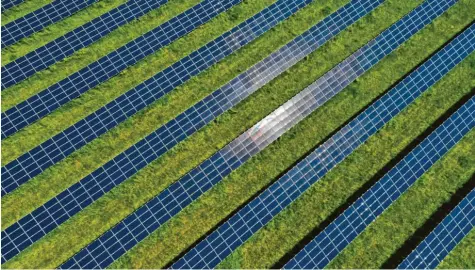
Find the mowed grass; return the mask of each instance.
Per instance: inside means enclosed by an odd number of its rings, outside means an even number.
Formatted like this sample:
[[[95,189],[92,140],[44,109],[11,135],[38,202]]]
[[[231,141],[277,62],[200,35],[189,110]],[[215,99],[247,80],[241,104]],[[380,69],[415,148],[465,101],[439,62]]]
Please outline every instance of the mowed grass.
[[[206,233],[221,220],[225,219],[230,212],[240,205],[256,192],[265,186],[306,152],[316,143],[333,130],[337,125],[332,127],[333,123],[328,123],[328,119],[333,119],[336,114],[341,122],[345,121],[342,116],[346,112],[332,113],[339,108],[344,108],[348,111],[348,106],[355,94],[351,91],[345,98],[346,103],[332,104],[325,108],[333,108],[331,113],[325,112],[324,116],[318,113],[312,116],[300,124],[288,134],[282,137],[276,144],[272,145],[233,173],[225,180],[178,215],[170,222],[161,227],[158,231],[131,250],[110,267],[115,268],[164,268],[168,262]],[[402,55],[392,57],[401,59],[400,65],[408,60]],[[386,69],[387,74],[395,70],[393,66]],[[305,73],[299,73],[294,70],[295,74],[300,74],[302,78],[307,77]],[[412,56],[413,50],[406,54],[406,58]],[[366,99],[371,101],[371,94],[376,95],[373,91]],[[294,78],[285,77],[295,84]],[[271,84],[271,88],[275,90],[279,88]],[[369,84],[368,88],[370,89],[375,84]],[[441,33],[433,34],[438,37]],[[425,42],[422,46],[428,46]],[[228,266],[233,269],[236,266]]]
[[[448,255],[437,267],[439,269],[475,269],[475,256],[473,256],[475,253],[475,231],[473,228],[470,232]]]
[[[8,109],[67,77],[120,47],[139,37],[185,11],[199,2],[199,0],[173,0],[158,8],[148,13],[140,18],[113,31],[105,37],[87,47],[80,50],[63,60],[37,73],[25,80],[17,84],[2,91],[2,113]],[[122,71],[122,75],[128,71]]]
[[[244,2],[221,14],[208,23],[166,47],[147,57],[135,65],[128,68],[106,82],[90,90],[78,98],[63,106],[49,115],[3,141],[5,150],[2,154],[2,158],[5,163],[9,162],[61,131],[92,113],[106,104],[182,58],[203,46],[208,42],[219,36],[274,2],[276,0],[260,0],[251,2]],[[150,130],[146,133],[142,133],[141,137],[153,130],[149,125],[143,125]],[[223,73],[230,69],[223,67]],[[111,159],[114,155],[105,159]],[[212,82],[218,81],[215,78]]]
[[[36,10],[53,1],[51,0],[27,0],[22,3],[7,10],[3,13],[1,15],[1,26],[3,26]]]
[[[232,79],[237,74],[248,68],[253,64],[296,36],[328,13],[328,9],[336,9],[339,4],[343,4],[347,0],[336,0],[326,5],[322,5],[316,2],[290,20],[283,23],[276,29],[265,35],[249,46],[244,48],[225,60],[177,90],[160,102],[156,103],[143,112],[130,119],[115,129],[89,144],[79,151],[21,187],[3,199],[2,204],[9,206],[3,216],[3,224],[12,222],[39,206],[50,198],[126,149],[161,125],[172,119],[189,106],[201,99],[221,85]]]
[[[394,268],[402,261],[401,257],[395,258],[393,265],[387,265],[388,261],[403,244],[413,236],[414,232],[425,224],[433,214],[446,202],[451,199],[454,193],[468,181],[473,181],[472,177],[475,172],[475,130],[472,130],[465,138],[427,172],[405,193],[379,217],[341,253],[327,267],[331,269],[342,268]]]
[[[348,198],[374,177],[379,177],[385,174],[381,170],[418,136],[433,124],[435,120],[460,99],[464,97],[475,86],[474,82],[467,82],[466,76],[474,76],[474,71],[471,65],[475,64],[475,57],[472,56],[470,60],[466,60],[464,64],[458,67],[439,83],[427,92],[407,109],[395,118],[362,146],[354,152],[344,161],[308,190],[297,200],[283,211],[259,232],[255,234],[243,245],[221,263],[217,268],[262,268],[281,267],[291,256],[284,260],[287,254],[293,254],[294,248],[316,228],[329,218],[340,207],[345,204]],[[368,248],[364,246],[359,252],[364,252]],[[373,250],[376,254],[379,250]]]
[[[33,245],[11,261],[7,263],[5,267],[36,267],[53,267],[59,264],[103,232],[160,191],[214,152],[217,148],[222,146],[243,131],[242,122],[249,126],[254,123],[301,90],[305,86],[366,42],[390,24],[386,16],[392,16],[394,21],[415,6],[399,4],[395,1],[389,1],[382,10],[367,19],[372,22],[377,19],[378,24],[372,24],[368,27],[363,27],[364,23],[356,25],[342,37],[331,44],[340,46],[325,47],[321,52],[327,57],[318,58],[312,57],[300,64],[300,68],[291,73],[287,73],[278,83],[274,83],[245,102],[243,106],[237,109],[241,114],[237,121],[225,121],[236,115],[236,110],[228,113],[216,121],[211,127],[200,132],[185,144],[176,148],[128,181],[103,197],[84,211],[75,216],[52,233]],[[36,192],[46,192],[49,190],[39,187]],[[5,209],[16,208],[12,199],[11,206]],[[33,190],[28,196],[36,197]],[[27,196],[17,196],[18,201]],[[101,220],[96,219],[101,216]],[[303,74],[308,75],[299,77]]]
[[[83,9],[56,23],[52,24],[28,37],[22,39],[18,42],[6,48],[2,49],[2,55],[1,64],[3,66],[32,51],[58,38],[101,15],[126,2],[128,0],[101,0],[84,9]]]

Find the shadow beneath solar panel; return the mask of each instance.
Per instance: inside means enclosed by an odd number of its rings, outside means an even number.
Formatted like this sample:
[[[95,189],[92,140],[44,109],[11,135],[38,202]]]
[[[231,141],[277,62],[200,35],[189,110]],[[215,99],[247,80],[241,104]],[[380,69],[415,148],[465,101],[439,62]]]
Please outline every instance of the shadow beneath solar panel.
[[[399,265],[419,244],[423,240],[434,230],[437,226],[475,187],[475,173],[469,181],[468,181],[461,187],[451,196],[450,200],[441,205],[420,228],[418,228],[410,238],[406,240],[402,246],[382,265],[382,269],[393,269]]]
[[[309,243],[332,222],[369,189],[400,161],[407,155],[421,142],[446,120],[475,94],[475,88],[469,93],[464,96],[435,121],[423,132],[417,137],[382,168],[368,181],[348,198],[344,203],[335,210],[323,221],[307,235],[275,264],[270,268],[275,269],[280,269],[301,250]],[[397,252],[382,266],[382,269],[392,269],[398,265],[397,261],[401,260],[417,246],[402,247],[401,250]],[[461,193],[463,198],[473,188],[470,186],[464,187],[462,191],[456,191]],[[454,202],[449,202],[452,208],[459,202],[457,201]],[[471,185],[475,185],[475,181],[469,180]],[[420,239],[418,237],[415,241],[418,243]],[[447,213],[445,211],[440,214],[443,215]]]

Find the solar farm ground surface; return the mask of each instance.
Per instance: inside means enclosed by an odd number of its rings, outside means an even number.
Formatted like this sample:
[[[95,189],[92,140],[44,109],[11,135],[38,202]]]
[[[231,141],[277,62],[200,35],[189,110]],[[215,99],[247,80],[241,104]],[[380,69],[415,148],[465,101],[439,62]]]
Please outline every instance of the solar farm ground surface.
[[[475,22],[475,1],[460,0],[338,94],[320,107],[193,202],[111,264],[109,268],[168,268],[189,250],[357,115]],[[421,0],[385,0],[382,4],[334,37],[286,71],[171,149],[2,265],[6,268],[49,268],[58,267],[104,233],[258,122],[425,1]],[[280,268],[350,205],[461,106],[475,95],[475,56],[473,52],[356,150],[219,264],[217,268]],[[2,197],[1,227],[3,231],[72,185],[76,183],[199,101],[349,2],[349,0],[314,0],[254,40],[174,89],[150,105]],[[475,186],[475,130],[471,131],[445,155],[327,266],[331,268],[389,268],[397,266]],[[276,2],[272,0],[248,0],[237,4],[177,40],[153,53],[23,129],[2,140],[2,167],[74,124],[139,84]],[[196,5],[198,0],[171,0],[164,5],[113,31],[99,40],[21,82],[1,91],[2,113]],[[1,50],[2,67],[123,4],[127,0],[101,0]],[[475,233],[473,229],[440,264],[439,268],[474,268]],[[26,0],[2,13],[2,27],[53,1]]]

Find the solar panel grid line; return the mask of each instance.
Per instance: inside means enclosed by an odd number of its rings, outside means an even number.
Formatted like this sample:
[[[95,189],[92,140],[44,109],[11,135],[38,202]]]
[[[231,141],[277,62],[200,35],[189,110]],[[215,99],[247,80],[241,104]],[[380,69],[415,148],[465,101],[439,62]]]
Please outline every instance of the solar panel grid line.
[[[20,4],[24,2],[26,0],[3,0],[1,4],[1,13],[5,12],[7,10]]]
[[[11,162],[2,168],[2,194],[6,194],[12,191],[20,185],[40,173],[45,169],[59,161],[74,151],[78,149],[120,123],[139,110],[160,97],[163,92],[154,90],[155,97],[146,99],[154,92],[153,86],[171,89],[172,87],[162,86],[152,79],[138,86],[121,97],[110,103],[69,128]],[[182,67],[188,65],[192,58],[193,54],[190,57],[186,58],[176,64]],[[146,89],[148,93],[143,93],[137,94],[142,89]],[[203,126],[206,122],[200,121],[199,126]],[[140,106],[134,107],[138,99]],[[275,19],[273,25],[267,24],[266,28],[275,25]],[[216,103],[221,103],[218,99],[216,94]],[[251,91],[247,91],[248,93],[242,97],[248,96]],[[39,163],[31,162],[32,158]],[[212,64],[208,62],[204,68]],[[143,87],[143,85],[152,85],[149,87]],[[134,95],[136,97],[133,101],[131,99]],[[230,108],[229,104],[223,107]],[[187,135],[196,130],[191,130]],[[50,161],[46,158],[50,155]],[[159,77],[164,73],[159,73]],[[187,78],[191,78],[191,73]],[[263,80],[263,85],[267,82]],[[177,82],[173,87],[181,82]],[[325,38],[326,41],[330,36]],[[282,54],[286,52],[278,52]],[[225,110],[221,108],[221,112]]]
[[[2,139],[11,135],[39,119],[47,115],[67,102],[79,96],[83,93],[116,75],[121,71],[132,65],[161,48],[167,45],[206,22],[233,6],[241,2],[243,0],[227,0],[223,1],[211,0],[205,0],[161,25],[112,52],[59,82],[53,85],[2,113]],[[180,29],[180,25],[186,25],[185,29]]]
[[[79,2],[73,1],[72,2],[66,1],[54,1],[32,12],[1,27],[2,37],[1,43],[2,49],[17,42],[21,39],[41,30],[47,26],[63,19],[73,14],[74,13],[87,7],[98,1],[99,0],[88,0]]]
[[[442,221],[401,263],[398,267],[398,269],[407,269],[436,268],[440,263],[462,240],[471,230],[475,225],[475,190],[472,190]]]
[[[475,98],[472,98],[419,145],[408,155],[366,192],[342,214],[328,226],[309,244],[290,261],[283,268],[323,268],[371,223],[408,189],[412,186],[419,177],[424,173],[460,140],[475,124]],[[345,237],[345,233],[349,235],[347,243],[343,242],[332,246],[328,243],[330,239],[340,239]],[[350,228],[349,224],[359,226]],[[360,219],[351,216],[359,215]],[[320,256],[325,253],[328,256]],[[348,232],[348,228],[353,229]]]
[[[403,108],[397,108],[397,103],[405,107],[430,86],[426,84],[419,84],[419,80],[414,78],[420,78],[420,74],[427,76],[426,70],[428,66],[435,71],[443,70],[444,74],[440,73],[439,77],[430,84],[434,83],[456,65],[452,62],[448,66],[439,61],[437,66],[433,65],[433,60],[447,59],[447,55],[459,62],[463,59],[457,58],[461,55],[466,57],[469,52],[462,50],[454,53],[452,49],[460,44],[468,44],[473,52],[473,25],[471,33],[465,33],[458,37],[457,41],[452,43],[446,47],[433,58],[418,69],[387,94],[358,116],[308,156],[301,162],[242,209],[200,243],[171,267],[176,268],[212,268],[216,266],[216,262],[199,260],[197,254],[202,253],[206,254],[205,250],[219,250],[226,252],[222,246],[229,242],[228,246],[234,249],[249,238],[259,227],[251,231],[243,230],[243,225],[235,225],[240,223],[256,225],[259,219],[266,223],[282,209],[293,201],[309,187],[354,150],[373,134]],[[222,232],[226,232],[227,228],[235,226],[235,231],[242,231],[238,234],[230,234],[226,240],[219,243],[221,247],[217,248],[212,239]],[[384,108],[388,112],[378,116],[374,113],[378,107]],[[274,196],[278,200],[271,200],[269,194],[279,194]],[[248,216],[253,217],[246,220],[242,216]],[[257,212],[257,215],[250,212]],[[470,40],[466,36],[471,36]]]
[[[179,184],[175,183],[173,184],[159,195],[147,203],[147,207],[143,207],[123,221],[116,227],[110,231],[116,232],[120,226],[128,226],[130,220],[140,219],[140,215],[135,214],[139,212],[145,213],[148,209],[154,209],[154,207],[159,206],[153,213],[147,213],[147,217],[151,215],[159,216],[165,221],[169,219],[168,213],[163,209],[163,205],[167,206],[173,203],[169,208],[172,214],[176,214],[181,209],[191,202],[193,198],[189,198],[189,194],[196,194],[197,186],[200,186],[202,191],[206,191],[222,179],[222,177],[228,174],[253,154],[259,151],[258,146],[255,142],[248,140],[235,140],[216,154],[183,177],[179,182],[192,184],[185,193],[179,189]],[[75,256],[79,257],[88,256],[91,248],[86,248]],[[81,267],[74,264],[73,260],[66,262],[67,267]],[[218,170],[208,170],[204,169],[212,163],[214,168],[218,168]],[[107,241],[107,236],[103,236],[95,241]],[[171,197],[174,201],[170,201],[163,203],[167,197]],[[151,223],[150,226],[158,227],[161,224]],[[98,245],[93,243],[94,250],[98,248]],[[229,159],[222,159],[227,155]],[[227,167],[232,163],[234,167]],[[140,232],[147,234],[143,231],[137,230]],[[231,155],[232,151],[236,155]],[[194,181],[189,181],[191,177]],[[120,242],[115,244],[120,246]],[[194,174],[196,177],[192,177]]]
[[[93,175],[90,175],[61,194],[51,200],[41,207],[35,210],[32,214],[36,216],[43,215],[46,209],[57,209],[53,214],[60,213],[54,218],[61,219],[58,223],[61,223],[69,217],[83,208],[99,197],[114,186],[128,178],[137,171],[129,168],[123,169],[122,161],[128,162],[130,168],[136,165],[131,164],[126,152],[110,162],[109,163],[110,166],[105,170],[101,168],[95,171]],[[155,152],[146,140],[143,140],[139,147],[142,151]],[[31,216],[27,216],[17,224],[26,224],[30,227]],[[6,233],[2,233],[2,241],[17,241],[16,239],[11,239],[6,237]],[[15,234],[18,229],[16,226],[8,232]],[[98,186],[98,182],[96,178],[101,178],[102,186]],[[74,203],[71,197],[78,198],[79,203]],[[153,154],[147,158],[155,159],[158,156]],[[34,228],[30,228],[28,233],[33,233],[37,225]],[[134,146],[129,149],[134,152],[138,147]],[[67,202],[66,205],[59,203],[61,200]],[[40,226],[48,226],[51,224],[44,224]],[[142,162],[141,167],[147,165]],[[21,238],[18,241],[27,241]],[[51,219],[50,214],[46,217]],[[53,229],[50,226],[48,230]],[[19,242],[18,244],[23,244],[23,242]],[[95,194],[88,195],[93,192]]]

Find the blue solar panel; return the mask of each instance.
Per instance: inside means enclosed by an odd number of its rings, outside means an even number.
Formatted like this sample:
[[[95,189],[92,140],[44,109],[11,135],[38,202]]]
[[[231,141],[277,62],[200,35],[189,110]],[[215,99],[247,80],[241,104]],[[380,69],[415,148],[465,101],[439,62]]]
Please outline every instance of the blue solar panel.
[[[18,5],[24,2],[26,0],[3,0],[1,3],[1,11],[2,13],[6,10],[13,7]]]
[[[51,86],[34,96],[2,113],[2,139],[16,132],[22,128],[45,116],[62,105],[79,96],[83,93],[116,75],[129,66],[134,64],[148,55],[167,45],[205,23],[222,12],[241,2],[243,0],[206,0],[200,3],[161,25],[84,68],[61,81]],[[188,71],[187,69],[181,70],[174,70],[169,68],[165,70],[168,79],[175,79]],[[225,40],[221,40],[214,46],[219,47]],[[210,52],[216,51],[216,48]]]
[[[475,190],[472,190],[444,219],[417,247],[398,267],[398,269],[436,269],[440,263],[475,226]],[[471,111],[475,110],[473,107]]]
[[[159,7],[169,0],[147,1],[148,0],[139,1],[131,0],[83,25],[47,44],[25,55],[6,65],[1,68],[2,77],[1,86],[2,90],[22,81],[37,72],[47,68],[51,65],[62,60],[71,55],[75,52],[93,43],[123,25],[145,14],[150,11]]]
[[[191,78],[191,74],[184,74],[179,78],[172,78],[165,71],[159,73],[151,79],[143,83],[85,118],[2,168],[2,195],[12,191],[20,185],[67,156],[73,151],[78,149],[103,134],[162,96],[167,92]],[[285,65],[275,69],[278,64],[287,61],[286,65],[291,65],[293,61],[299,61],[291,57],[294,56],[300,59],[312,49],[333,36],[343,25],[324,37],[320,36],[316,37],[310,36],[318,30],[313,30],[308,33],[305,40],[298,40],[291,44],[294,48],[284,48],[253,69],[239,76],[228,85],[222,88],[213,94],[204,102],[198,104],[188,110],[178,118],[183,120],[168,123],[166,128],[171,129],[183,128],[173,133],[173,145],[184,139],[186,126],[194,126],[193,132],[213,119],[218,114],[231,107],[281,72]],[[234,43],[239,39],[246,39],[238,46],[243,46],[258,37],[258,33],[262,33],[290,15],[289,11],[294,12],[310,1],[303,1],[291,3],[281,1],[263,11],[271,16],[264,17],[260,16],[243,23],[224,35],[225,45],[233,49],[213,58],[206,58],[206,52],[213,52],[217,39],[174,64],[170,70],[180,70],[191,69],[190,63],[201,63],[193,72],[197,74],[239,48]],[[211,110],[210,118],[202,119],[202,110]],[[320,28],[327,27],[334,22],[327,20]],[[337,19],[352,21],[354,19],[341,16]],[[149,142],[160,134],[155,134],[148,137]],[[298,47],[307,51],[288,51]],[[262,29],[257,27],[250,28],[249,25],[263,25]],[[218,52],[224,51],[225,46],[220,46]],[[248,87],[247,92],[238,87]],[[137,169],[141,168],[138,164],[134,164]],[[224,94],[228,99],[222,99]],[[219,109],[214,105],[220,104]],[[233,99],[237,95],[240,99]],[[187,131],[186,136],[191,135]],[[145,153],[140,153],[145,157]],[[226,100],[230,101],[229,105]]]
[[[473,33],[470,41],[466,36],[461,36],[412,73],[385,95],[378,100],[314,151],[282,177],[212,233],[172,266],[172,268],[213,268],[222,260],[264,226],[283,209],[295,200],[313,184],[318,181],[329,171],[342,161],[386,123],[412,102],[470,53],[453,51],[460,43],[469,46],[473,39]],[[448,62],[438,64],[442,58]],[[323,268],[319,265],[314,267]],[[336,240],[339,244],[342,241]]]
[[[2,38],[1,39],[1,48],[11,45],[23,38],[27,37],[51,24],[52,24],[61,20],[80,10],[85,8],[98,1],[99,0],[88,0],[86,1],[54,1],[28,14],[1,27]]]
[[[107,260],[109,263],[121,255],[172,217],[198,197],[220,181],[252,156],[260,151],[316,108],[322,103],[347,85],[366,70],[360,69],[356,70],[356,66],[360,66],[368,61],[375,64],[374,58],[380,59],[397,47],[391,42],[394,32],[404,30],[403,32],[408,33],[415,28],[421,28],[431,20],[420,19],[418,23],[402,26],[386,31],[374,41],[347,59],[271,114],[252,128],[246,132],[173,184],[80,252],[62,266],[64,268],[92,268],[97,267],[97,261]],[[397,44],[401,43],[412,35],[406,34],[404,37],[393,41]],[[405,19],[409,21],[420,18],[417,14]],[[391,48],[380,54],[374,54],[375,50],[385,49]],[[339,78],[341,83],[328,83],[331,82],[338,82]],[[371,65],[365,65],[368,70]],[[118,168],[125,168],[119,164]],[[363,58],[366,54],[369,58]],[[430,10],[425,12],[431,14]],[[441,8],[438,12],[443,12]]]
[[[19,236],[15,225],[11,230],[7,229],[5,234],[15,234],[13,241],[15,246],[25,247],[33,242],[97,199],[103,194],[117,185],[158,157],[158,153],[162,153],[177,143],[179,133],[183,136],[191,134],[182,131],[187,125],[182,122],[187,116],[196,121],[202,117],[197,113],[202,109],[208,109],[215,114],[222,112],[221,108],[218,103],[211,104],[210,102],[200,102],[196,110],[192,109],[173,121],[168,125],[161,128],[117,157],[76,184],[66,190],[29,215],[20,220],[17,224],[25,230],[20,235],[28,237],[25,239]],[[255,16],[263,26],[259,31],[277,23],[284,16],[291,16],[290,11],[295,12],[301,7],[310,1],[290,3],[285,0],[281,0]],[[246,36],[250,42],[249,22],[255,24],[257,20],[250,20],[241,25],[240,29],[244,29],[233,33],[239,36]],[[218,90],[209,97],[214,102],[221,101],[217,96],[222,97],[222,90]],[[13,252],[7,252],[10,257],[22,250],[18,248]],[[232,81],[233,87],[242,87],[238,82]],[[36,161],[30,160],[25,165]],[[53,146],[53,142],[45,147]],[[249,73],[247,77],[242,79],[251,78]],[[51,224],[51,218],[56,222]],[[77,134],[77,130],[71,129]],[[266,14],[264,18],[261,14]],[[76,141],[76,137],[71,143]],[[108,120],[103,123],[111,122]],[[278,58],[270,58],[274,60]],[[4,183],[2,179],[2,187]],[[5,239],[5,243],[9,241]]]
[[[465,104],[401,161],[345,211],[319,234],[292,259],[283,267],[287,269],[296,269],[323,268],[335,257],[372,222],[408,189],[412,186],[419,177],[423,174],[461,139],[467,133],[475,126],[475,96]]]

